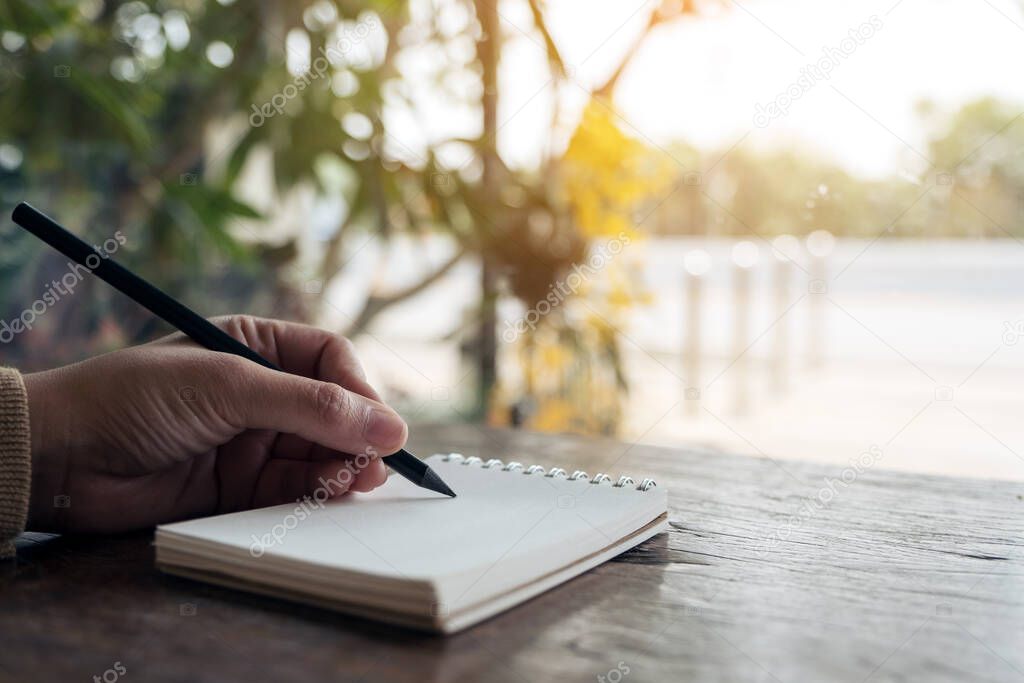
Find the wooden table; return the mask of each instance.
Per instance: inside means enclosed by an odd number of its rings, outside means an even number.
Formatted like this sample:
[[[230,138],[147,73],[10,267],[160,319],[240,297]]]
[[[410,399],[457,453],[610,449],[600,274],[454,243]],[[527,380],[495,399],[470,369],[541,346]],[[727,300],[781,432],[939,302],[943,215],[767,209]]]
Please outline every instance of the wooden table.
[[[332,613],[165,576],[154,569],[150,532],[112,538],[57,538],[43,542],[22,541],[19,562],[6,564],[0,584],[0,680],[61,680],[154,681],[391,680],[402,681],[827,681],[1024,681],[1024,486],[1012,483],[919,476],[884,471],[881,463],[845,469],[689,450],[682,451],[599,440],[457,426],[414,428],[411,448],[422,455],[441,450],[612,473],[654,476],[669,492],[672,531],[528,603],[452,638],[422,635]]]

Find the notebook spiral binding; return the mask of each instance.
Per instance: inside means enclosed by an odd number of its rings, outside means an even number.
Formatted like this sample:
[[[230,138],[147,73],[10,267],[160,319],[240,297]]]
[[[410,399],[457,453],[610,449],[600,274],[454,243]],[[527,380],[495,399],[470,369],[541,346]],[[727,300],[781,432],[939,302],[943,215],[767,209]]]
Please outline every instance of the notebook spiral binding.
[[[591,480],[587,472],[580,470],[576,470],[570,475],[566,470],[557,467],[547,471],[541,465],[531,465],[525,468],[522,463],[515,461],[505,463],[501,460],[495,458],[485,461],[476,456],[466,457],[458,453],[441,454],[445,462],[456,462],[464,466],[478,465],[482,468],[487,469],[495,468],[505,471],[520,471],[525,475],[539,475],[550,478],[564,478],[568,480],[588,480],[592,485],[599,485],[608,483],[617,488],[634,487],[640,491],[646,491],[657,486],[655,480],[646,477],[638,485],[633,478],[626,476],[621,476],[616,482],[606,473],[598,473]]]

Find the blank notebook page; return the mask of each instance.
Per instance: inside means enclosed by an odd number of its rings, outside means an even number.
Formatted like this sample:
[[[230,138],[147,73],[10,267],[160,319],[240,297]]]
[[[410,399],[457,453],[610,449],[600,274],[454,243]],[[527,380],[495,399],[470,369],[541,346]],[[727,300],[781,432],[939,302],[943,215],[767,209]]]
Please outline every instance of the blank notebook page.
[[[295,503],[163,526],[160,534],[223,545],[248,556],[255,539],[265,539],[276,525],[278,540],[265,545],[262,557],[248,563],[257,568],[264,559],[276,564],[297,562],[400,581],[426,581],[434,586],[438,600],[452,606],[469,605],[534,579],[612,545],[665,512],[667,499],[663,489],[637,490],[636,485],[619,487],[565,479],[458,462],[435,456],[427,461],[458,495],[453,499],[426,491],[395,475],[372,493],[348,495],[311,508],[313,513],[299,521]]]

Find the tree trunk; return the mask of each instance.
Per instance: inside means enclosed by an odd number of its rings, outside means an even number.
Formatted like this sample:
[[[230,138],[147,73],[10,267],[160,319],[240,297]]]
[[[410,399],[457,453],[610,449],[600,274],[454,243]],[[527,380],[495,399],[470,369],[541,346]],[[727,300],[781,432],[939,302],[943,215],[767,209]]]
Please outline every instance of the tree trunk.
[[[496,0],[475,0],[476,12],[482,28],[482,35],[476,46],[478,57],[482,67],[482,83],[483,87],[482,104],[483,126],[481,141],[482,169],[482,199],[486,208],[494,207],[498,192],[498,162],[496,148],[497,124],[497,75],[500,47],[500,28]],[[490,395],[496,380],[497,329],[496,310],[497,287],[495,267],[491,260],[488,249],[484,249],[482,259],[480,317],[476,350],[478,354],[477,396],[476,417],[486,416]]]

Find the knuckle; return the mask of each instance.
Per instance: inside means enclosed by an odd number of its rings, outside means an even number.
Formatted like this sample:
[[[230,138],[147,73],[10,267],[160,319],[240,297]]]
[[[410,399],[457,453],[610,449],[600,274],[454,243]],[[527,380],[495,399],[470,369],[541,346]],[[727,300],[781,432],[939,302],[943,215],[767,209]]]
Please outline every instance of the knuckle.
[[[253,394],[252,389],[253,378],[251,374],[252,364],[240,357],[227,354],[205,352],[194,363],[189,384],[184,390],[187,394],[178,394],[183,398],[191,398],[187,405],[192,409],[220,416],[237,427],[245,422],[248,411],[248,402],[243,398]]]
[[[222,315],[210,319],[211,324],[212,323],[235,338],[241,329],[241,320],[242,316],[238,315]]]
[[[244,335],[249,332],[255,330],[257,321],[253,316],[244,314],[237,314],[231,317],[231,324]]]
[[[356,354],[356,349],[354,343],[347,337],[336,334],[335,339],[341,350],[346,356],[354,357]]]
[[[246,376],[246,370],[250,363],[242,357],[224,353],[209,354],[210,358],[210,365],[209,369],[218,382],[226,381],[235,384],[241,379]]]
[[[238,339],[240,335],[244,337],[245,333],[255,331],[259,326],[261,319],[251,315],[245,314],[231,314],[229,315],[220,316],[210,319],[214,324]]]
[[[313,390],[313,399],[316,414],[323,423],[334,424],[351,416],[352,411],[351,400],[346,391],[339,385],[327,382],[315,383]]]

